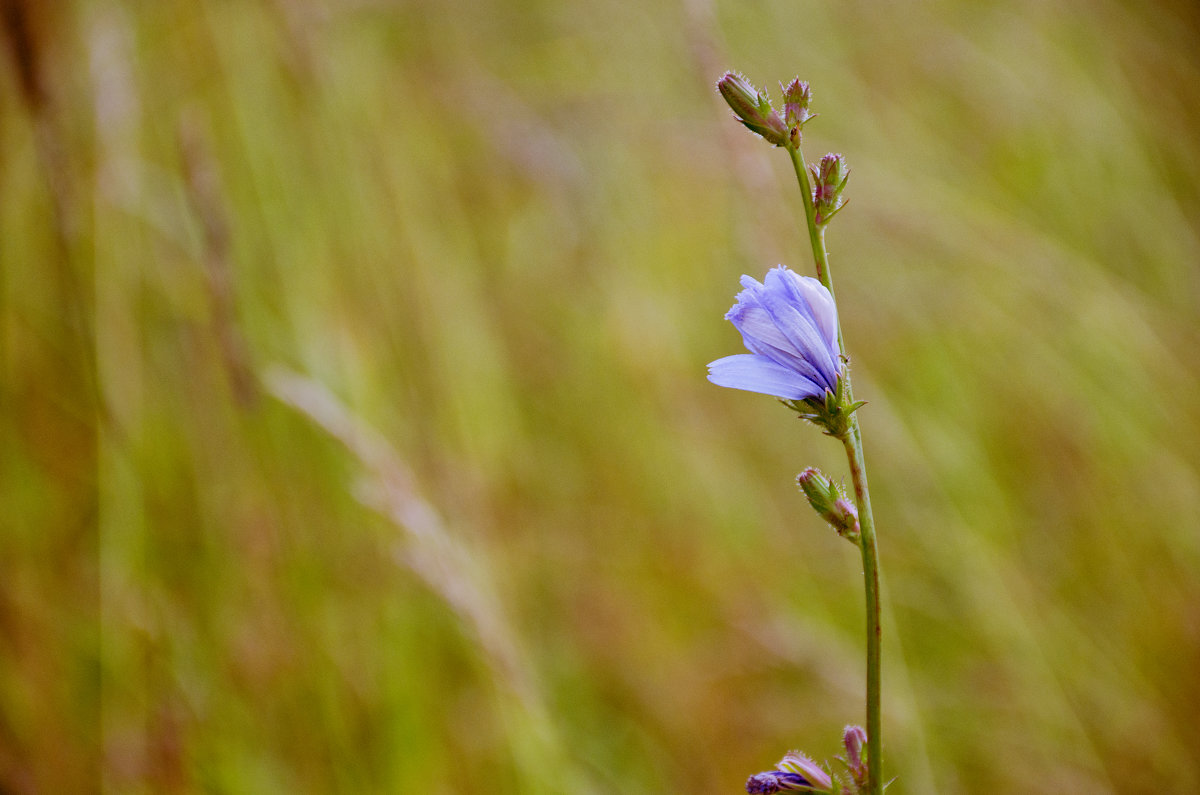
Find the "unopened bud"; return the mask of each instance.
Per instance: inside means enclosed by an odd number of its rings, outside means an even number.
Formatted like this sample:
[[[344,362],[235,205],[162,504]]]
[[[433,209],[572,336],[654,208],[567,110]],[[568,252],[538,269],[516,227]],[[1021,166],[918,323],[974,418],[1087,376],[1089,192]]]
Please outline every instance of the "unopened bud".
[[[833,483],[819,470],[813,467],[808,467],[797,476],[797,483],[804,493],[815,510],[823,516],[832,511],[834,502],[839,496]]]
[[[849,169],[842,155],[830,153],[823,157],[819,165],[810,165],[809,170],[813,180],[813,200],[816,213],[816,224],[822,225],[828,222],[844,203],[841,195],[848,179]]]
[[[717,89],[742,124],[776,146],[783,146],[788,143],[790,132],[782,117],[774,110],[765,94],[757,89],[743,76],[734,72],[727,72],[717,83]]]
[[[797,484],[805,494],[815,511],[832,526],[842,536],[857,544],[860,535],[857,509],[847,497],[842,487],[832,481],[817,469],[809,467],[797,476]]]
[[[857,541],[860,531],[856,506],[845,497],[839,497],[834,501],[833,512],[833,519],[831,523],[838,530],[840,534],[848,538],[852,541]]]
[[[800,127],[814,116],[809,109],[812,98],[812,94],[808,83],[796,78],[786,86],[780,83],[785,102],[784,109],[784,121],[790,127]]]
[[[867,734],[862,727],[854,725],[845,726],[843,741],[847,754],[845,760],[851,775],[856,783],[862,785],[867,781],[868,768],[863,759],[862,754],[863,747],[867,742]]]

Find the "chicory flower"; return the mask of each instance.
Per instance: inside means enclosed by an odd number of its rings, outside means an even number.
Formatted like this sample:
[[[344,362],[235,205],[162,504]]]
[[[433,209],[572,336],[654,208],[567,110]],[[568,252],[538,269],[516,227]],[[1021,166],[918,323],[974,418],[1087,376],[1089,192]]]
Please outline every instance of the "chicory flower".
[[[779,771],[769,771],[751,776],[746,783],[746,792],[752,795],[773,795],[780,792],[789,791],[812,791],[811,783],[801,775],[789,772]]]
[[[829,793],[834,787],[832,778],[810,758],[797,751],[789,751],[777,766],[776,770],[756,774],[750,777],[746,783],[746,790],[749,795],[773,795],[780,792],[791,791],[799,791],[817,793]]]
[[[786,400],[822,399],[827,390],[836,394],[843,366],[837,338],[837,311],[832,294],[816,279],[800,275],[781,265],[770,270],[761,284],[750,276],[742,276],[741,283],[744,288],[737,296],[737,302],[725,316],[741,333],[746,347],[751,353],[725,357],[709,363],[709,380],[717,385],[771,395]]]

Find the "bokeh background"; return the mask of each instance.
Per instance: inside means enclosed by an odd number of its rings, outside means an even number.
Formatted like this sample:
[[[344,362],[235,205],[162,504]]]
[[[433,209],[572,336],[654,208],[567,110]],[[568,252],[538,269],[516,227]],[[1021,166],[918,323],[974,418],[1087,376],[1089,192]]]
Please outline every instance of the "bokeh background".
[[[0,791],[7,793],[566,793],[733,792],[792,747],[832,759],[844,724],[862,721],[862,590],[857,552],[821,525],[791,481],[804,465],[844,474],[840,447],[765,397],[710,386],[704,364],[741,348],[723,317],[742,274],[812,266],[788,159],[736,125],[711,87],[727,67],[767,85],[799,75],[813,84],[819,118],[806,128],[806,155],[843,151],[851,163],[850,203],[828,232],[871,473],[885,579],[885,744],[894,793],[1200,793],[1200,13],[1194,3],[1045,0],[904,3],[693,0],[191,0],[54,2],[4,0],[0,114],[0,505]]]

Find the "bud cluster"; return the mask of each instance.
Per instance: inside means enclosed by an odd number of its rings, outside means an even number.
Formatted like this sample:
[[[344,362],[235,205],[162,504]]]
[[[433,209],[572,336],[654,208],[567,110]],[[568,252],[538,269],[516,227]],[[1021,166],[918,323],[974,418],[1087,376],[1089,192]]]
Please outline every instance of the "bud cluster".
[[[717,89],[742,124],[775,146],[793,147],[799,144],[801,126],[815,115],[808,112],[812,94],[808,84],[797,79],[785,86],[781,85],[785,102],[783,116],[773,108],[765,92],[758,89],[742,75],[735,72],[727,72],[717,83]]]
[[[812,92],[808,83],[797,78],[785,85],[780,83],[784,102],[782,114],[774,109],[767,95],[739,73],[730,71],[725,73],[716,85],[718,91],[743,125],[775,146],[787,148],[793,152],[799,152],[802,127],[817,115],[810,111]],[[808,165],[816,225],[826,225],[845,203],[842,194],[850,172],[843,155],[831,153],[822,158],[819,164]]]

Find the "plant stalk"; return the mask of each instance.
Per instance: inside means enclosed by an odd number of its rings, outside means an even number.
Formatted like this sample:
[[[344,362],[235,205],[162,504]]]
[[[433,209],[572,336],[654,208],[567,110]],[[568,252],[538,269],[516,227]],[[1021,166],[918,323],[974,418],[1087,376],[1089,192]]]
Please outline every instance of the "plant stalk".
[[[860,548],[862,557],[866,606],[867,643],[866,724],[867,735],[868,791],[871,795],[882,795],[881,680],[881,644],[882,636],[878,552],[857,412],[849,417],[848,431],[841,438],[846,452],[853,482],[860,524]],[[819,280],[833,297],[834,291],[824,236],[824,227],[817,224],[812,192],[800,145],[786,147],[792,162],[802,194],[804,211]],[[841,375],[845,380],[845,399],[847,406],[854,402],[848,366]],[[839,317],[837,332],[839,350],[844,358],[846,351]]]

